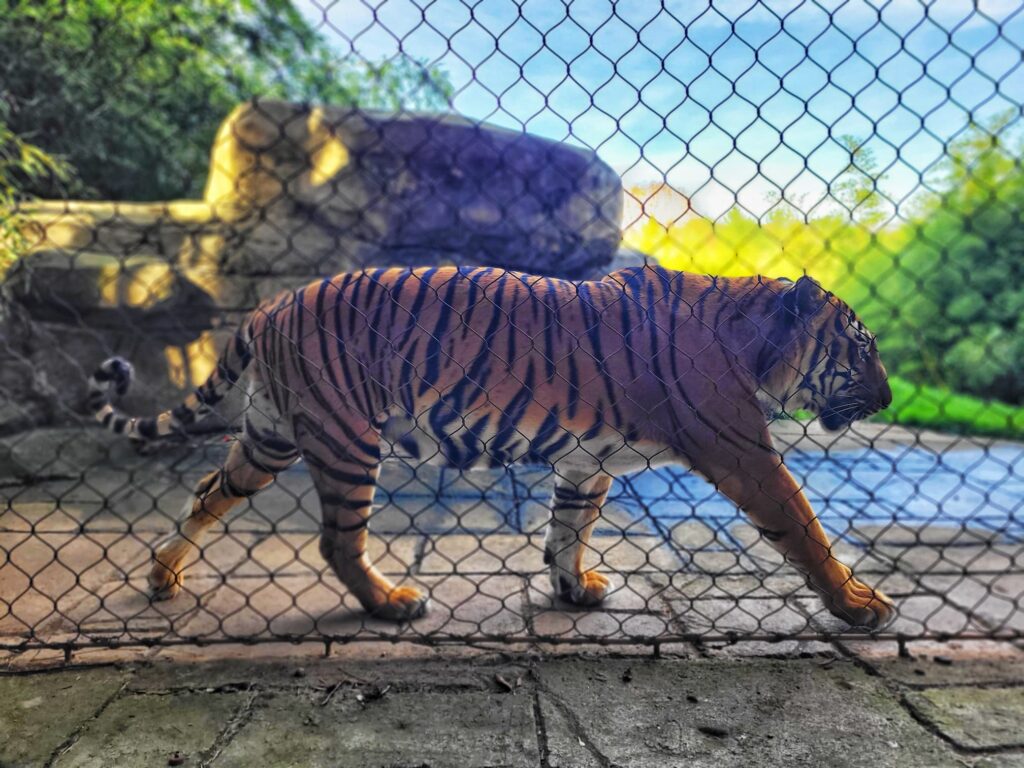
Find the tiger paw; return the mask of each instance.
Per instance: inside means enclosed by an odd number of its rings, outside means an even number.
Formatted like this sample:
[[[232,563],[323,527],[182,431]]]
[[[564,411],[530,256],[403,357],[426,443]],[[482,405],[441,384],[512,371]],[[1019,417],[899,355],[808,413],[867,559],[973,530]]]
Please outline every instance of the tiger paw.
[[[172,599],[179,593],[184,581],[184,563],[191,545],[179,536],[174,536],[155,550],[153,557],[153,563],[148,577],[151,599],[157,601],[168,600]]]
[[[148,583],[150,591],[150,598],[155,601],[161,601],[173,599],[180,591],[183,581],[183,574],[172,569],[156,559],[148,575]]]
[[[563,600],[581,606],[594,606],[600,604],[612,590],[611,579],[596,571],[592,570],[584,572],[574,581],[563,573],[556,577],[556,589],[558,597]]]
[[[401,586],[394,588],[387,593],[386,602],[369,610],[374,617],[394,621],[406,621],[418,618],[425,614],[429,606],[429,597],[425,596],[418,588]]]
[[[882,592],[870,587],[851,576],[844,586],[834,593],[823,596],[824,605],[832,614],[855,627],[863,628],[873,631],[881,630],[894,620],[897,614],[894,602]]]

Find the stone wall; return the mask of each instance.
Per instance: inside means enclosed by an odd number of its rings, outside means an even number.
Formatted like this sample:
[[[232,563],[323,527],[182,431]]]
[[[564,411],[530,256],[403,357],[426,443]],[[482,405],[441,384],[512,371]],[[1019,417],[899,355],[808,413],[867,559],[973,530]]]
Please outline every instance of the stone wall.
[[[210,171],[203,200],[150,203],[42,201],[24,205],[30,249],[4,276],[0,340],[0,432],[77,420],[86,377],[98,361],[114,352],[134,360],[141,379],[126,407],[148,413],[171,404],[210,373],[222,332],[261,299],[319,276],[369,265],[483,264],[536,273],[582,279],[604,273],[613,262],[639,257],[619,252],[622,189],[617,175],[592,152],[443,115],[396,115],[261,100],[240,105],[222,124],[211,152]]]

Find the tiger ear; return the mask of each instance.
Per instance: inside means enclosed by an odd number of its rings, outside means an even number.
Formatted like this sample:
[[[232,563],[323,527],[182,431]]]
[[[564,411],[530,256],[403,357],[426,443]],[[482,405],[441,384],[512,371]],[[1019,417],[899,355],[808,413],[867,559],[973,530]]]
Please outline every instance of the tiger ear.
[[[814,315],[828,300],[827,294],[820,284],[812,278],[805,275],[799,279],[782,294],[782,305],[787,312],[793,316],[803,318],[808,318]]]

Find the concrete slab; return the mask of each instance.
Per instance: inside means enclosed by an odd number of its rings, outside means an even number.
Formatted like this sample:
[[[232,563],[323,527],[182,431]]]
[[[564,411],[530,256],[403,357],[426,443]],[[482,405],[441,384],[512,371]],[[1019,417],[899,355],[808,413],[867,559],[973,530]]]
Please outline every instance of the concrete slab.
[[[523,596],[525,581],[519,577],[499,574],[469,577],[454,574],[440,577],[422,577],[418,582],[431,595],[431,605],[427,614],[409,625],[405,633],[428,637],[447,636],[485,636],[500,639],[513,636],[522,637],[528,634],[528,615]]]
[[[212,439],[143,456],[101,431],[67,431],[0,439],[0,465],[14,456],[22,469],[0,466],[0,579],[0,645],[14,649],[27,641],[67,642],[256,639],[265,637],[410,636],[406,630],[367,620],[323,563],[318,552],[319,507],[306,467],[285,471],[271,489],[247,502],[209,537],[202,559],[189,569],[185,592],[173,602],[150,606],[145,583],[152,544],[171,531],[194,482],[222,458],[228,444]],[[804,592],[733,590],[733,585],[769,586],[794,574],[733,506],[701,479],[684,472],[654,471],[617,481],[585,562],[618,577],[622,586],[604,609],[582,616],[547,603],[541,533],[548,517],[552,472],[527,470],[465,473],[387,461],[371,528],[371,557],[388,575],[450,588],[426,626],[409,628],[413,635],[463,637],[468,627],[488,622],[494,636],[544,630],[549,635],[606,641],[631,624],[633,638],[685,631],[720,633],[841,631],[846,628]],[[903,430],[886,425],[858,425],[839,436],[822,434],[817,426],[782,421],[771,428],[829,529],[840,533],[835,551],[868,582],[889,592],[900,603],[901,619],[890,629],[909,638],[966,632],[1018,639],[1024,630],[1022,542],[1013,512],[1024,488],[1014,467],[1022,446]],[[522,613],[495,586],[500,577],[530,578],[534,611]],[[979,487],[992,485],[990,503],[980,504]],[[785,652],[816,652],[795,642]],[[762,653],[749,644],[742,653]],[[762,651],[776,656],[777,644]]]
[[[895,660],[882,660],[873,664],[879,673],[909,686],[926,686],[938,683],[977,684],[985,685],[999,683],[1007,683],[1017,685],[1024,685],[1024,662],[1019,659],[970,659],[964,660],[937,653],[935,657]]]
[[[99,713],[121,688],[127,677],[125,673],[111,668],[86,670],[79,669],[56,673],[39,673],[24,675],[0,676],[0,765],[11,768],[17,768],[42,765],[88,721]]]
[[[178,694],[144,696],[130,695],[113,702],[84,730],[75,743],[53,763],[56,768],[106,768],[110,766],[167,766],[172,755],[178,753],[183,761],[177,765],[200,766],[213,748],[218,737],[226,728],[237,711],[244,706],[247,698],[244,694]]]
[[[665,589],[666,578],[654,575],[638,574],[619,574],[608,572],[613,584],[613,590],[601,606],[593,607],[576,606],[557,599],[552,594],[550,580],[546,573],[531,578],[528,596],[532,619],[529,627],[542,638],[609,640],[645,640],[672,632],[671,615],[661,596]]]
[[[790,640],[761,641],[741,640],[737,642],[721,641],[712,641],[701,643],[702,654],[708,658],[745,658],[749,659],[764,658],[791,659],[798,658],[804,659],[816,657],[824,659],[834,658],[836,653],[834,646],[826,642],[815,640]]]
[[[1003,571],[981,562],[962,568],[960,574],[948,576],[935,576],[928,574],[919,577],[919,586],[944,595],[946,599],[995,633],[1004,635],[1012,632],[1021,633],[1024,629],[1024,615],[1020,603],[1024,590],[1024,574],[1017,568]]]
[[[418,565],[418,573],[425,576],[436,576],[450,573],[464,575],[490,575],[508,573],[535,573],[543,569],[543,537],[538,535],[531,536],[521,535],[497,534],[485,537],[466,534],[429,535],[424,543],[422,560]]]
[[[545,737],[548,753],[548,764],[553,768],[603,768],[609,765],[608,759],[592,744],[579,735],[581,724],[572,711],[564,707],[560,707],[548,696],[540,695],[539,700],[539,709],[545,725]]]
[[[910,638],[932,635],[944,635],[952,637],[964,632],[984,633],[986,628],[950,602],[943,593],[927,593],[920,594],[890,594],[896,603],[897,617],[886,629],[886,633],[898,633]],[[816,598],[798,598],[798,603],[812,618],[811,630],[819,630],[834,634],[850,630],[848,624],[825,609],[821,601]]]
[[[506,652],[358,644],[337,648],[329,659],[298,652],[315,646],[221,646],[164,650],[171,660],[127,667],[0,676],[0,765],[116,765],[164,765],[174,752],[182,752],[184,765],[423,766],[619,766],[623,768],[738,765],[931,766],[968,765],[974,768],[1021,768],[1023,749],[1018,734],[1024,690],[1017,685],[964,685],[958,655],[952,664],[928,661],[938,670],[925,689],[866,674],[855,661],[839,658],[787,659],[662,658],[615,653],[539,657],[533,649]]]
[[[532,699],[524,694],[421,692],[386,692],[349,686],[338,689],[325,706],[326,694],[283,694],[259,700],[248,723],[244,725],[217,760],[218,768],[297,765],[313,768],[343,765],[347,768],[428,765],[432,768],[476,768],[480,766],[531,767],[539,763]]]
[[[306,533],[278,533],[261,537],[231,569],[224,568],[225,577],[229,582],[241,578],[267,581],[270,577],[287,576],[318,576],[325,581],[335,578],[319,551],[319,529]],[[390,576],[407,575],[417,562],[417,552],[422,547],[421,536],[411,535],[378,534],[374,532],[369,538],[367,550],[370,561],[381,571]]]
[[[593,535],[587,547],[587,553],[584,557],[584,566],[614,573],[637,572],[655,572],[674,573],[685,566],[685,557],[673,546],[661,536],[651,535],[610,535]]]
[[[535,574],[546,572],[547,568],[543,561],[544,536],[540,533],[531,536],[497,534],[484,537],[461,534],[428,537],[418,573],[426,575],[449,573],[487,575],[511,572],[519,574]],[[584,556],[585,568],[598,568],[609,573],[675,571],[681,567],[681,560],[674,550],[659,536],[600,533],[591,538]]]
[[[357,602],[331,573],[311,573],[304,575],[284,575],[266,579],[244,579],[218,580],[204,585],[196,581],[186,583],[186,587],[198,591],[201,596],[199,606],[186,621],[175,628],[181,636],[194,640],[212,639],[225,637],[239,640],[276,637],[284,638],[328,632],[325,622],[334,622],[340,616],[358,619],[364,615]],[[353,632],[358,627],[351,627],[345,634]]]
[[[735,634],[739,636],[756,634],[779,635],[806,633],[809,627],[809,618],[800,609],[800,599],[813,600],[800,577],[789,574],[774,576],[714,576],[680,574],[672,579],[672,589],[666,591],[665,596],[681,631],[712,635]]]
[[[998,754],[988,755],[977,758],[971,763],[964,761],[964,765],[969,765],[973,768],[1024,768],[1024,754],[1018,753],[1002,753]]]
[[[527,628],[522,599],[523,584],[518,577],[501,574],[469,577],[458,575],[413,577],[395,576],[396,584],[416,586],[431,595],[431,607],[426,615],[414,621],[400,624],[371,617],[332,573],[303,575],[278,575],[269,580],[237,579],[211,584],[187,622],[176,626],[175,631],[185,638],[200,640],[227,637],[242,640],[254,638],[293,638],[315,636],[349,638],[357,635],[416,638],[437,636],[454,637],[485,635],[501,638],[526,635]],[[192,589],[202,589],[200,583],[192,583]]]
[[[744,521],[731,527],[729,522],[744,520],[739,510],[732,510],[733,516],[716,520],[714,525],[697,520],[669,521],[667,532],[687,571],[712,574],[747,573],[761,570],[750,556],[745,543],[734,536],[736,528],[743,531],[754,530]]]
[[[988,641],[958,642],[951,641],[944,643],[911,643],[906,647],[911,658],[885,658],[865,652],[857,654],[879,674],[904,685],[920,687],[941,684],[1003,684],[1024,685],[1024,651],[1011,644]],[[852,652],[869,651],[854,644],[847,644]]]
[[[10,532],[0,533],[0,551],[6,555],[0,562],[0,603],[6,610],[0,609],[0,634],[18,634],[34,628],[38,631],[48,620],[56,618],[86,597],[101,584],[115,575],[115,567],[104,555],[105,545],[111,543],[112,536],[75,536],[71,534],[47,532],[44,528],[34,533]],[[51,519],[60,515],[59,511]]]
[[[595,678],[592,669],[562,659],[538,665],[544,713],[557,710],[562,717],[546,720],[551,766],[585,765],[593,757],[599,765],[660,768],[739,765],[943,766],[960,764],[938,739],[914,721],[880,683],[848,664],[826,668],[814,661],[758,662],[645,661],[608,659],[600,668],[603,677]]]
[[[728,535],[742,547],[744,555],[757,564],[762,571],[769,572],[786,571],[793,572],[791,566],[786,564],[781,554],[744,518],[742,522],[729,527]],[[896,570],[889,564],[880,565],[877,561],[867,557],[863,544],[842,532],[833,532],[831,537],[834,556],[851,567],[856,572],[866,574],[884,574]],[[872,580],[877,581],[879,576],[873,576]]]
[[[925,719],[954,744],[965,749],[986,749],[1024,747],[1024,691],[1022,687],[1001,688],[947,687],[913,692],[906,694],[907,702]]]
[[[386,658],[369,659],[352,646],[345,646],[329,658],[323,657],[323,648],[318,649],[319,656],[302,656],[296,652],[296,646],[281,646],[290,649],[292,653],[274,657],[256,655],[274,646],[251,647],[225,645],[217,647],[231,656],[206,662],[196,654],[189,659],[159,660],[136,667],[126,689],[130,692],[158,693],[244,690],[254,687],[260,690],[288,690],[327,689],[335,684],[392,686],[397,690],[418,690],[433,689],[495,692],[494,674],[501,674],[512,681],[526,673],[525,662],[507,661],[495,655],[481,659],[468,654],[450,654],[446,657],[406,657],[396,652],[391,645],[375,647]]]
[[[100,640],[143,641],[180,633],[206,595],[218,588],[222,581],[220,569],[229,570],[245,556],[254,539],[250,537],[215,532],[204,546],[202,553],[191,556],[183,589],[172,601],[151,601],[147,582],[153,547],[163,538],[149,534],[127,536],[119,534],[82,534],[82,542],[73,541],[68,546],[73,548],[86,541],[104,546],[106,571],[97,571],[102,578],[86,579],[64,593],[51,597],[57,608],[53,616],[37,628],[37,635],[52,641],[59,635],[74,635],[78,633]]]

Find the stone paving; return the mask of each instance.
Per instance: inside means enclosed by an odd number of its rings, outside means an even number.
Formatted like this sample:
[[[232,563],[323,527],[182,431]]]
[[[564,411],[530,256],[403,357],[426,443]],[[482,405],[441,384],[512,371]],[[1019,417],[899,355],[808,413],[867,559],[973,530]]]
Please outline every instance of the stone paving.
[[[343,766],[354,768],[601,767],[646,768],[735,765],[924,766],[1016,767],[1024,765],[1024,652],[1012,645],[991,643],[910,644],[910,659],[879,648],[863,655],[838,643],[770,659],[740,644],[724,648],[672,645],[657,658],[637,650],[581,655],[537,647],[437,649],[358,643],[336,649],[328,658],[316,645],[287,646],[271,657],[271,646],[156,650],[127,664],[87,652],[67,666],[59,654],[12,659],[0,671],[0,765],[11,768],[26,766]]]
[[[372,556],[391,577],[430,588],[435,610],[418,622],[401,627],[365,618],[323,566],[316,543],[318,505],[304,470],[291,471],[210,539],[178,599],[151,605],[144,588],[151,546],[171,529],[191,486],[224,451],[220,442],[143,457],[96,431],[44,433],[0,442],[0,766],[374,766],[398,768],[774,765],[1024,767],[1024,690],[1021,448],[1012,444],[922,434],[863,424],[837,439],[781,425],[777,436],[848,563],[899,601],[898,641],[847,634],[734,510],[697,479],[660,471],[616,485],[587,559],[614,573],[620,587],[600,610],[579,611],[551,600],[540,549],[551,479],[539,471],[464,476],[388,465],[374,529]],[[938,635],[1003,638],[914,640]],[[232,641],[317,639],[241,645]]]
[[[422,620],[401,627],[367,618],[324,565],[317,549],[318,503],[304,468],[292,470],[211,535],[200,557],[188,570],[185,590],[171,602],[150,604],[145,583],[152,548],[173,526],[196,481],[225,451],[222,441],[142,457],[101,431],[45,431],[0,442],[0,592],[0,647],[317,638],[349,639],[377,637],[425,640],[545,640],[635,642],[699,636],[706,640],[811,638],[845,631],[728,501],[699,479],[676,471],[647,472],[615,484],[586,560],[614,576],[618,588],[599,611],[578,611],[552,601],[541,550],[552,480],[550,472],[531,470],[465,474],[388,462],[372,526],[371,554],[380,569],[397,581],[430,589],[434,610]],[[910,432],[883,425],[859,425],[837,438],[783,421],[775,435],[836,542],[837,555],[899,602],[900,616],[889,632],[906,638],[987,635],[1019,640],[1024,624],[1024,531],[1024,448],[1015,444]]]

